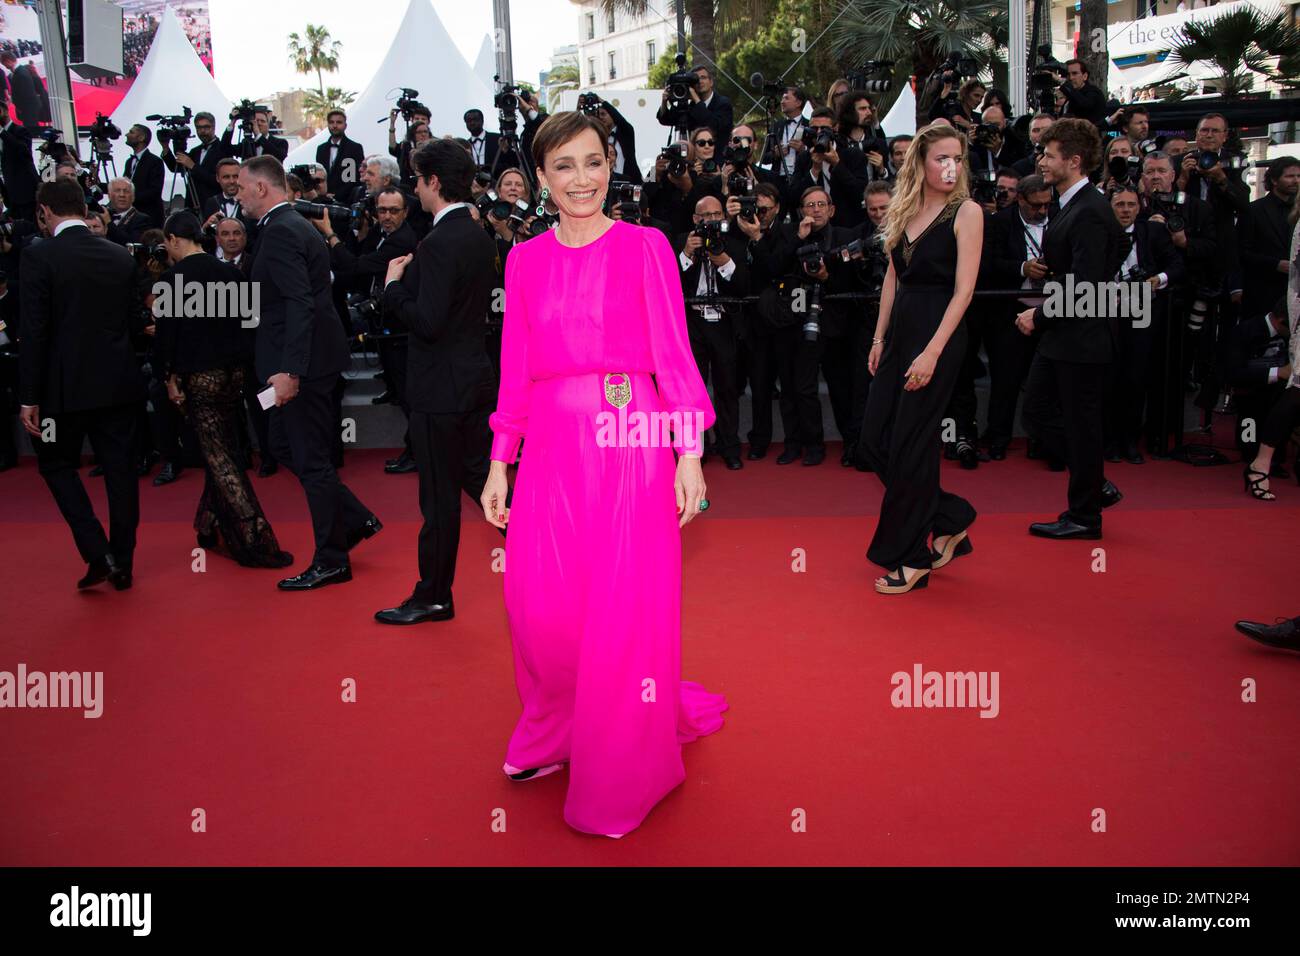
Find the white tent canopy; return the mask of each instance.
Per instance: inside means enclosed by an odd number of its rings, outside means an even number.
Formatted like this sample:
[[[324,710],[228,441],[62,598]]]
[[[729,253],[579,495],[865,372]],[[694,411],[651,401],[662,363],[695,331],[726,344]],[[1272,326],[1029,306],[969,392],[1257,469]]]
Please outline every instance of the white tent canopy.
[[[486,129],[495,131],[497,127],[491,87],[483,83],[461,54],[432,7],[430,0],[411,0],[390,48],[369,84],[356,100],[346,108],[349,119],[348,136],[362,144],[366,154],[388,154],[388,116],[402,87],[414,88],[420,92],[419,100],[430,108],[433,134],[465,135],[463,112],[472,105],[483,110]],[[288,154],[286,165],[314,162],[317,146],[328,138],[324,130]],[[403,121],[399,118],[397,128],[399,139],[403,134]]]
[[[478,53],[474,63],[474,74],[491,90],[494,86],[494,77],[497,71],[495,51],[489,34],[485,34]]]
[[[187,106],[195,113],[210,112],[216,117],[218,135],[223,132],[232,104],[222,92],[198,56],[170,8],[165,8],[155,38],[137,77],[112,114],[111,119],[124,133],[129,126],[139,123],[155,131],[155,138],[149,148],[154,154],[159,152],[156,136],[156,123],[144,119],[148,115],[180,115]],[[124,174],[126,160],[132,154],[123,137],[113,143],[113,155],[118,175]],[[164,199],[170,198],[174,187],[180,187],[180,181],[168,171],[164,184]],[[190,147],[197,143],[197,138],[190,138]]]
[[[881,123],[882,128],[888,137],[892,137],[900,135],[916,135],[916,99],[910,83],[904,81],[898,96],[890,110]]]

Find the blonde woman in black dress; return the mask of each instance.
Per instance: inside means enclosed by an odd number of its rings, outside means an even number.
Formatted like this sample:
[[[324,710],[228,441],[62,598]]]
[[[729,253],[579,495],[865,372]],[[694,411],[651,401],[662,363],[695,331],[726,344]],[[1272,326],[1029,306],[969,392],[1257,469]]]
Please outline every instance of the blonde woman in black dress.
[[[895,594],[926,586],[930,572],[973,549],[967,533],[976,513],[967,501],[939,486],[941,422],[965,356],[967,332],[962,321],[975,287],[983,241],[983,212],[968,196],[965,141],[949,125],[934,123],[920,130],[908,149],[883,227],[885,248],[890,257],[868,366],[873,375],[862,435],[863,452],[886,487],[879,521],[866,556],[890,572],[874,582],[878,593]]]

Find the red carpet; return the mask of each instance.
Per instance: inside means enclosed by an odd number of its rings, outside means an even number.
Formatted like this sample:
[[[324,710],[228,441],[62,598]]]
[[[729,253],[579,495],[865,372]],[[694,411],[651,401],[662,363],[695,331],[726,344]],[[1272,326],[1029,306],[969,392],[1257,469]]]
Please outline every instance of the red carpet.
[[[143,520],[133,591],[74,591],[83,567],[31,460],[0,478],[0,529],[9,581],[0,611],[0,669],[104,671],[104,716],[87,721],[78,710],[0,711],[6,773],[0,788],[0,865],[466,864],[1293,865],[1300,863],[1300,819],[1292,810],[1300,778],[1300,656],[1261,647],[1234,633],[1232,621],[1300,614],[1293,564],[1300,492],[1293,481],[1274,481],[1278,502],[1256,503],[1242,493],[1238,468],[1157,463],[1108,467],[1127,499],[1107,514],[1105,541],[1053,543],[1028,537],[1025,526],[1062,508],[1066,480],[1019,456],[966,473],[945,462],[944,480],[980,508],[972,554],[936,573],[929,589],[899,598],[875,595],[864,553],[881,495],[876,477],[839,468],[837,448],[822,468],[776,467],[772,456],[737,473],[706,465],[713,509],[686,530],[684,675],[730,698],[724,729],[685,748],[688,779],[622,842],[575,834],[560,819],[567,773],[513,785],[498,770],[517,711],[499,576],[491,568],[501,537],[467,509],[456,588],[456,621],[390,630],[370,617],[409,594],[415,562],[416,478],[381,474],[381,452],[352,452],[343,477],[386,521],[383,533],[354,552],[354,582],[310,595],[276,592],[278,572],[246,570],[210,554],[205,574],[192,572],[190,517],[202,483],[196,470],[166,488],[142,487]],[[975,709],[894,709],[890,675],[919,663],[927,670],[999,672],[999,715],[982,720]],[[255,483],[283,544],[304,563],[310,551],[304,499],[290,474]],[[356,680],[357,702],[339,700],[344,679]],[[1256,682],[1258,703],[1241,702],[1244,679]],[[206,811],[207,832],[191,832],[193,809]],[[1095,807],[1106,811],[1106,833],[1092,832]],[[806,812],[807,832],[791,832],[792,813]],[[1105,547],[1105,573],[1093,572],[1095,546]],[[805,573],[790,570],[795,548],[807,556]],[[103,516],[102,484],[87,478]],[[508,831],[492,832],[502,810]]]

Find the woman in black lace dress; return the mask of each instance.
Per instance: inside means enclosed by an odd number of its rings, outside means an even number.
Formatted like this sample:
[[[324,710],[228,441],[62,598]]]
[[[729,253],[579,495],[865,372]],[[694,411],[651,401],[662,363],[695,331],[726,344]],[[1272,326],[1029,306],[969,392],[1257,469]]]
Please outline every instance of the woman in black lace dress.
[[[194,525],[200,547],[215,548],[219,539],[226,552],[243,566],[281,568],[293,563],[293,555],[281,550],[240,461],[240,432],[247,343],[238,306],[252,302],[247,293],[214,295],[217,290],[247,290],[246,279],[237,269],[202,251],[200,222],[191,212],[171,214],[164,225],[164,241],[173,266],[160,277],[153,306],[156,319],[155,358],[167,383],[169,397],[180,406],[197,435],[205,466],[205,486],[197,508]]]
[[[979,206],[967,197],[966,144],[948,125],[932,124],[920,130],[908,148],[883,228],[885,249],[890,255],[869,362],[873,378],[861,439],[864,453],[885,486],[879,521],[866,556],[891,572],[875,581],[876,591],[891,594],[926,586],[930,572],[973,550],[967,532],[976,512],[967,501],[939,486],[941,424],[964,358],[968,335],[962,321],[973,294],[982,250],[984,217]]]

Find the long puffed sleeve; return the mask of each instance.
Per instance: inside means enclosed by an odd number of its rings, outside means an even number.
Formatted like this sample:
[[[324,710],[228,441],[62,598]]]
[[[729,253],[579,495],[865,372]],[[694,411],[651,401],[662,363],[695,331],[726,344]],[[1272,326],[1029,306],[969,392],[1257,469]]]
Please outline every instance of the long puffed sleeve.
[[[682,454],[702,455],[704,432],[714,424],[716,416],[689,344],[684,301],[676,256],[663,232],[651,227],[641,227],[644,240],[644,290],[650,347],[656,383],[666,412],[679,414],[683,428],[674,428],[674,447]]]
[[[520,443],[526,431],[529,412],[532,382],[529,374],[527,356],[529,329],[525,305],[529,291],[519,276],[521,257],[518,249],[506,260],[505,283],[505,311],[503,319],[500,384],[496,411],[490,417],[489,423],[494,435],[490,459],[511,463],[515,461]]]

